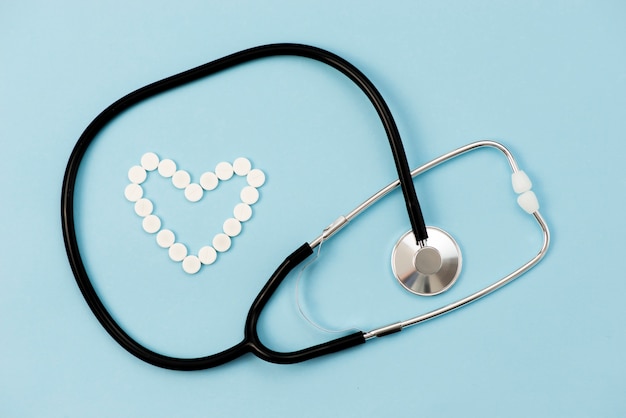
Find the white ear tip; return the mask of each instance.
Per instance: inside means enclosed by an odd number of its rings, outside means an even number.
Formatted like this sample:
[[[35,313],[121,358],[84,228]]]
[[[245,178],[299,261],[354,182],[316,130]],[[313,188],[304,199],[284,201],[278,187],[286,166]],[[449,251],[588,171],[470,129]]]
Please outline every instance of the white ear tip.
[[[529,178],[524,171],[517,171],[512,174],[512,185],[515,193],[520,194],[529,191],[532,187],[532,183]]]
[[[529,214],[533,214],[539,210],[539,204],[536,195],[531,191],[526,191],[518,196],[517,201],[520,206]]]

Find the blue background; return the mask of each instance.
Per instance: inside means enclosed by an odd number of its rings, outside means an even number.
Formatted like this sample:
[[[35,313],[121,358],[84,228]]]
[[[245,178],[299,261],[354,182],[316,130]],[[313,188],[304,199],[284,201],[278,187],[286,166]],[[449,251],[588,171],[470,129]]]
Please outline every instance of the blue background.
[[[207,416],[510,416],[617,417],[626,414],[626,340],[623,259],[626,120],[626,4],[622,1],[350,1],[262,2],[68,1],[5,1],[0,7],[0,186],[0,415],[4,417]],[[378,87],[396,117],[412,168],[468,142],[491,137],[508,145],[531,178],[554,237],[549,255],[535,269],[494,295],[450,315],[342,353],[292,366],[271,365],[249,355],[217,369],[191,373],[162,370],[137,360],[115,343],[95,320],[76,286],[64,250],[59,213],[61,185],[67,159],[80,133],[101,110],[125,94],[148,83],[251,46],[284,41],[306,43],[329,49],[356,64]],[[396,177],[381,123],[360,91],[334,70],[305,59],[275,58],[234,69],[146,102],[117,118],[94,143],[81,168],[77,194],[77,228],[87,267],[106,304],[129,332],[146,345],[166,354],[189,356],[210,354],[240,341],[247,308],[271,272],[291,250],[317,236],[326,225]],[[515,205],[505,160],[493,151],[478,151],[423,175],[415,181],[428,223],[450,231],[464,251],[464,272],[450,293],[427,299],[408,294],[393,279],[388,261],[393,244],[409,227],[399,192],[391,195],[322,247],[322,257],[304,273],[299,286],[305,308],[316,321],[331,328],[357,327],[366,330],[427,311],[489,284],[535,255],[542,238],[535,223]],[[221,161],[246,156],[269,176],[253,215],[227,254],[195,276],[187,276],[146,233],[123,194],[127,171],[148,150],[173,159],[195,179]],[[237,199],[237,182],[192,206],[156,176],[148,180],[159,211],[172,202],[167,223],[189,243],[203,240],[198,231],[217,230]],[[277,350],[295,349],[331,338],[300,319],[295,303],[295,277],[289,277],[261,319],[262,340]]]

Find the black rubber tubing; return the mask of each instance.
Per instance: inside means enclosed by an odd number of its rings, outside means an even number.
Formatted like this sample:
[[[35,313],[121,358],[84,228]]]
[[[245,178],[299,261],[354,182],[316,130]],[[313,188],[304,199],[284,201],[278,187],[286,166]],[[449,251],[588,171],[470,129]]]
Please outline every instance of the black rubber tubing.
[[[308,58],[324,63],[338,70],[358,85],[375,107],[389,140],[400,182],[411,226],[417,241],[427,239],[426,229],[399,132],[388,106],[376,88],[366,76],[346,60],[328,51],[307,45],[282,43],[259,46],[241,51],[158,81],[138,89],[116,101],[99,114],[88,126],[78,140],[70,156],[64,176],[61,200],[62,231],[69,262],[80,290],[93,313],[104,328],[123,348],[140,359],[156,366],[176,370],[199,370],[217,366],[250,352],[267,361],[279,363],[295,363],[350,347],[364,342],[363,333],[359,332],[306,349],[289,353],[280,353],[269,349],[260,342],[256,329],[258,319],[265,304],[290,270],[311,254],[311,247],[305,244],[288,257],[274,273],[251,307],[246,323],[244,340],[238,344],[217,354],[195,358],[176,358],[163,355],[146,348],[127,334],[112,317],[100,299],[89,278],[82,260],[76,237],[74,218],[74,191],[79,168],[86,151],[99,132],[112,120],[128,108],[142,101],[166,91],[241,64],[263,58],[275,56],[296,56]]]
[[[262,310],[280,284],[290,271],[308,257],[313,252],[309,244],[305,243],[285,259],[274,273],[260,292],[251,306],[246,320],[244,342],[250,351],[260,358],[273,363],[288,364],[300,362],[324,355],[336,352],[365,342],[364,335],[360,330],[343,337],[301,350],[293,352],[276,352],[263,345],[258,336],[257,325]]]

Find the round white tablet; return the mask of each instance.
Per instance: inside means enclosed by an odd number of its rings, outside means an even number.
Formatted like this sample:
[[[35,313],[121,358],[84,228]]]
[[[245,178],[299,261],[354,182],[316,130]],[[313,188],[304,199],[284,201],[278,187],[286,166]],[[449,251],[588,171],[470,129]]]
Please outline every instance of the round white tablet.
[[[240,234],[242,227],[241,222],[234,218],[230,218],[225,221],[223,225],[223,229],[224,233],[231,237],[234,237]]]
[[[251,205],[257,202],[259,198],[259,194],[258,190],[254,187],[250,186],[245,186],[242,190],[240,194],[240,197],[243,202],[247,204]]]
[[[190,183],[191,178],[190,177],[189,173],[184,170],[177,170],[172,176],[172,182],[175,187],[179,189],[183,189],[187,187]]]
[[[170,159],[163,159],[158,165],[158,171],[160,175],[166,178],[168,178],[172,176],[176,171],[176,166],[175,162]]]
[[[241,222],[244,222],[250,219],[252,215],[252,211],[251,207],[247,204],[243,203],[240,203],[235,206],[233,213],[234,213],[234,217]]]
[[[198,257],[191,255],[192,256],[188,256],[183,259],[182,266],[184,271],[189,274],[193,274],[197,273],[200,269],[201,265],[201,263]]]
[[[192,202],[196,202],[200,200],[203,196],[203,191],[202,187],[198,184],[197,183],[193,183],[188,185],[185,189],[184,194],[187,199]]]
[[[187,255],[187,249],[185,245],[181,243],[175,243],[169,247],[168,253],[170,258],[174,261],[182,261]]]
[[[161,222],[160,218],[155,215],[148,215],[143,219],[142,224],[144,230],[149,233],[153,233],[157,232],[160,228],[161,226]]]
[[[213,246],[216,250],[220,252],[224,252],[228,250],[230,248],[231,244],[231,240],[229,236],[225,234],[221,233],[215,235],[212,242]]]
[[[265,176],[264,172],[258,169],[252,169],[247,175],[247,181],[250,186],[257,188],[262,186],[265,182]]]
[[[250,172],[251,168],[251,163],[248,159],[243,157],[238,157],[233,163],[233,168],[235,173],[239,176],[244,176],[246,175]]]
[[[139,184],[143,183],[146,179],[147,175],[146,171],[143,167],[139,166],[134,166],[129,169],[128,173],[128,177],[129,179],[132,183]]]
[[[172,231],[167,229],[162,229],[164,230],[159,231],[156,237],[157,244],[161,247],[164,248],[168,248],[172,246],[174,244],[175,240],[175,235]]]
[[[202,188],[208,191],[213,190],[218,186],[219,180],[215,173],[211,172],[206,172],[204,173],[203,173],[200,179],[200,184]]]
[[[215,249],[213,247],[209,246],[204,246],[199,250],[198,257],[201,263],[207,265],[213,264],[216,261],[217,257],[217,253]]]
[[[219,162],[216,167],[215,172],[217,176],[220,180],[229,180],[233,175],[234,170],[232,165],[230,163],[226,162]]]
[[[141,198],[135,202],[134,211],[135,209],[136,214],[142,217],[145,217],[151,214],[153,210],[153,204],[150,200],[145,198]]]
[[[143,188],[139,185],[134,183],[130,183],[125,189],[124,194],[127,200],[132,201],[130,202],[135,202],[140,199],[143,195]]]
[[[158,167],[159,163],[159,158],[155,153],[149,152],[144,154],[141,158],[141,165],[144,169],[148,171],[152,171],[156,169]]]

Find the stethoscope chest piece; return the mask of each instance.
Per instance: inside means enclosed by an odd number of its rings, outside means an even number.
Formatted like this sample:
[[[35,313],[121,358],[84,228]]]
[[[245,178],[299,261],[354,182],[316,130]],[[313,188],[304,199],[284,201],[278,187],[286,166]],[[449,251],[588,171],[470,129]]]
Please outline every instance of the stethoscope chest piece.
[[[439,294],[450,288],[456,281],[460,273],[462,265],[462,257],[460,249],[455,240],[447,233],[437,227],[427,227],[428,237],[426,245],[420,247],[416,242],[413,232],[409,231],[400,238],[393,250],[391,260],[392,269],[395,276],[402,286],[409,291],[419,295],[430,296]]]

